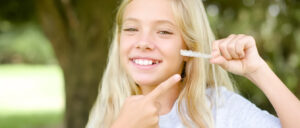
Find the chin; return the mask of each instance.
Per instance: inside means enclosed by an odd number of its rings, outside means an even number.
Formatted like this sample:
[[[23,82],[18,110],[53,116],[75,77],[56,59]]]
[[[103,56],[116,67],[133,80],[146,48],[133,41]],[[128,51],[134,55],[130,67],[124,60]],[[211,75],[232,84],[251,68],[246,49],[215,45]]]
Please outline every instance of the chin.
[[[159,84],[160,84],[157,80],[159,79],[152,77],[150,77],[150,76],[146,78],[142,78],[139,76],[140,77],[135,77],[134,80],[136,83],[137,84],[140,86],[151,86],[155,85],[155,86]]]
[[[153,82],[138,82],[137,80],[136,84],[140,86],[151,86],[155,85],[156,86]]]

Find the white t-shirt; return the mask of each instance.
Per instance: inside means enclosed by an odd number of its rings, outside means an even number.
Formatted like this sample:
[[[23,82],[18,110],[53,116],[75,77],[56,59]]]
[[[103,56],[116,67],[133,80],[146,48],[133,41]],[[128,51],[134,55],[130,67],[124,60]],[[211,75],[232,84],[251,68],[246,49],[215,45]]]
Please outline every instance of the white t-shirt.
[[[228,90],[224,87],[220,87],[220,94],[223,99],[222,100],[222,105],[219,106],[217,110],[213,108],[212,112],[214,117],[215,125],[216,128],[281,128],[280,120],[276,117],[270,114],[266,111],[264,111],[260,109],[243,97],[238,94],[235,93]],[[160,116],[159,123],[160,128],[185,128],[180,119],[178,112],[177,101],[176,101],[173,106],[172,110],[168,113],[164,115]],[[211,94],[212,89],[207,89],[206,93]]]

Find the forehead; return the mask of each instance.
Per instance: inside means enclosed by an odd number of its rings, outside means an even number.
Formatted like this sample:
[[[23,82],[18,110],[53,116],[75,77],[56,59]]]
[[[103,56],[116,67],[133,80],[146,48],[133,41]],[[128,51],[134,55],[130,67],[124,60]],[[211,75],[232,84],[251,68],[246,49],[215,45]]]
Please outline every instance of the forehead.
[[[174,25],[175,23],[175,21],[171,5],[171,0],[133,0],[133,1],[129,3],[125,10],[123,17],[123,22],[129,21],[140,22],[161,22],[170,23]]]

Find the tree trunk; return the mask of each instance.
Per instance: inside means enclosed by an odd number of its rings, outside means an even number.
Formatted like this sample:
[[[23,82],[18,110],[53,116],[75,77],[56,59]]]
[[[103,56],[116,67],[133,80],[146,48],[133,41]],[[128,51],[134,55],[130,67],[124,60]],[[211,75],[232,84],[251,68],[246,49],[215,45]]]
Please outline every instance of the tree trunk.
[[[50,41],[54,49],[59,64],[63,70],[65,82],[66,110],[65,111],[65,126],[68,128],[84,128],[87,122],[89,112],[96,98],[98,91],[98,86],[105,66],[109,43],[112,32],[112,28],[116,7],[116,0],[76,0],[72,1],[66,0],[35,0],[38,17],[44,32]]]

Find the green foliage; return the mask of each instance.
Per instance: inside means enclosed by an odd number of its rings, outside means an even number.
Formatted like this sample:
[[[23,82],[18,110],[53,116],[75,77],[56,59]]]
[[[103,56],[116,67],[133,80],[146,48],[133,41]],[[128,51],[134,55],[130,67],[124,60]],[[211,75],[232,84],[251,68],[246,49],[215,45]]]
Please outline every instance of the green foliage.
[[[1,0],[0,3],[0,63],[24,63],[39,64],[43,64],[56,63],[53,51],[49,42],[42,33],[40,29],[36,24],[35,19],[36,14],[34,0],[26,0],[26,3],[22,0]]]
[[[33,19],[35,15],[34,10],[34,0],[25,0],[27,1],[19,0],[1,0],[0,3],[0,21],[3,20],[8,21],[15,24],[22,24]]]
[[[14,26],[8,22],[0,22],[0,30],[5,31],[5,33],[0,34],[0,63],[22,63],[41,64],[45,64],[56,63],[56,62],[52,48],[49,42],[42,33],[40,29],[35,25],[31,23],[15,26]]]

